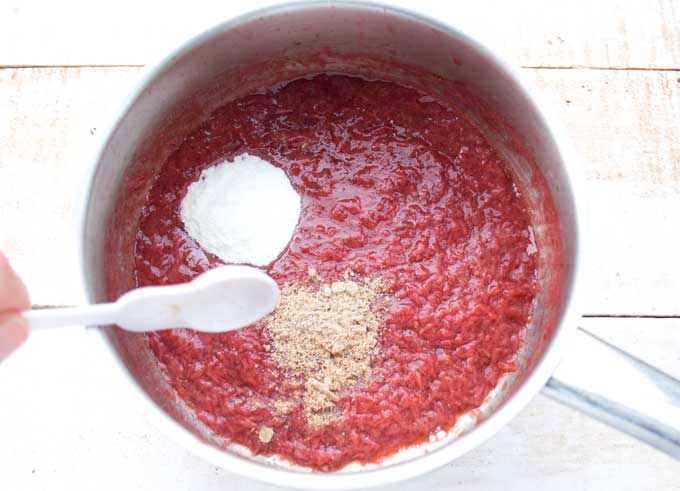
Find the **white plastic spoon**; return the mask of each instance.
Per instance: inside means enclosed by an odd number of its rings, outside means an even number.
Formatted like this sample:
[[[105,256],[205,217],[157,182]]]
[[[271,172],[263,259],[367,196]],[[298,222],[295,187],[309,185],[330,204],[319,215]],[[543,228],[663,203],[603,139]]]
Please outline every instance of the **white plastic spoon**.
[[[83,306],[31,310],[21,313],[29,322],[31,330],[74,325],[104,325],[115,324],[127,330],[137,332],[182,327],[187,327],[206,332],[221,332],[244,327],[260,319],[272,311],[278,303],[280,293],[276,282],[261,270],[247,266],[222,266],[203,273],[189,283],[173,285],[144,287],[133,290],[120,297],[116,302]]]

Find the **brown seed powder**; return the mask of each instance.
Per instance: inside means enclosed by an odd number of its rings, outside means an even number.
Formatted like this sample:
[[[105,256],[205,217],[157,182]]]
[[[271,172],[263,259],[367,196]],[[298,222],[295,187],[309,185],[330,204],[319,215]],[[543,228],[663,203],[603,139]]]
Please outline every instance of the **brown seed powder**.
[[[263,443],[268,443],[272,440],[274,433],[273,429],[272,428],[267,426],[264,426],[260,428],[258,435],[259,440]]]
[[[380,285],[376,282],[360,282],[346,280],[324,285],[317,290],[300,286],[282,287],[280,304],[268,319],[267,328],[272,341],[272,356],[280,366],[304,377],[305,387],[303,398],[308,424],[313,427],[323,426],[335,418],[335,404],[340,398],[340,391],[356,384],[358,380],[370,374],[370,360],[376,346],[379,318],[374,309],[380,293]]]
[[[274,401],[273,405],[274,413],[280,416],[282,416],[288,413],[292,407],[292,403],[289,401],[281,399]]]

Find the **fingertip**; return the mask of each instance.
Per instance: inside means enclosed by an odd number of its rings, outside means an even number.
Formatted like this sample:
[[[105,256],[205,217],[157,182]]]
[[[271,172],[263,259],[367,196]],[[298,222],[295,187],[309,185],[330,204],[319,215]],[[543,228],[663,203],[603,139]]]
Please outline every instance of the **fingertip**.
[[[30,308],[30,302],[28,292],[24,283],[14,270],[6,256],[0,252],[0,285],[3,285],[0,289],[0,312],[7,311],[11,311],[24,310]]]
[[[13,352],[26,341],[29,333],[29,328],[26,319],[17,313],[8,313],[0,316],[0,360],[4,359]]]

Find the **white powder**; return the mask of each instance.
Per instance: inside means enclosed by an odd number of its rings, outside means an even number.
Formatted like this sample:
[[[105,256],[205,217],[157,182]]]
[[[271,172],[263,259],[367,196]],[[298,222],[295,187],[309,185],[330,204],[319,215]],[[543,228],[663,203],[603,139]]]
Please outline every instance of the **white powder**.
[[[244,263],[260,266],[268,265],[282,252],[290,240],[298,221],[301,206],[299,197],[289,181],[284,171],[255,156],[243,154],[236,157],[233,162],[226,161],[204,170],[197,181],[190,185],[180,208],[181,218],[188,233],[204,250],[217,256],[226,263]]]

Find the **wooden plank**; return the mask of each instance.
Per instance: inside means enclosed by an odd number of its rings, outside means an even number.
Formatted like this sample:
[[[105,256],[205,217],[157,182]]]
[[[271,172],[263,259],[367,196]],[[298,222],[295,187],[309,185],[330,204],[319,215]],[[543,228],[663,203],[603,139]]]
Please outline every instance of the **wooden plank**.
[[[614,71],[563,70],[523,70],[541,90],[567,127],[584,162],[583,168],[589,180],[632,183],[651,195],[677,193],[680,185],[680,134],[677,123],[680,116],[680,72]]]
[[[62,331],[42,332],[33,336],[25,347],[3,363],[0,375],[3,402],[0,406],[0,433],[8,444],[0,445],[0,462],[8,463],[0,474],[0,488],[15,490],[73,489],[198,490],[272,491],[273,488],[238,477],[204,462],[184,450],[159,431],[131,404],[121,377],[109,367],[81,328]],[[384,491],[449,490],[453,489],[485,491],[511,489],[549,489],[555,491],[583,491],[597,489],[625,490],[652,489],[658,491],[677,490],[677,462],[630,438],[539,395],[509,424],[487,442],[450,465],[416,480],[380,489]],[[585,327],[654,363],[676,376],[680,376],[677,342],[680,320],[589,319],[584,322]]]
[[[676,252],[680,238],[676,220],[680,212],[680,130],[675,122],[680,120],[680,84],[673,72],[566,70],[527,70],[551,100],[574,139],[583,159],[591,212],[591,260],[586,269],[586,314],[629,314],[680,315],[680,305],[674,294],[680,287],[680,258]],[[139,74],[138,68],[54,68],[42,69],[0,70],[0,113],[7,116],[0,121],[0,213],[5,231],[0,234],[0,249],[5,250],[25,278],[36,303],[71,303],[77,301],[77,280],[72,273],[75,262],[72,231],[73,198],[85,168],[92,163],[91,153],[105,121],[106,106],[116,107]],[[63,279],[61,284],[45,281],[45,277]]]
[[[33,303],[51,305],[78,303],[80,296],[75,248],[74,202],[79,194],[86,168],[93,162],[101,126],[110,107],[119,105],[135,81],[139,68],[55,69],[41,70],[0,70],[0,152],[0,220],[2,224],[0,235],[0,249],[5,252],[27,283]]]
[[[680,8],[675,0],[620,0],[553,2],[486,0],[461,3],[436,0],[393,0],[388,3],[413,9],[443,21],[458,25],[496,47],[513,62],[522,66],[680,68]],[[165,2],[160,10],[156,3],[125,0],[104,4],[78,0],[48,2],[33,1],[0,4],[0,66],[111,65],[146,64],[181,41],[223,20],[270,4],[272,0],[251,0],[247,2],[215,2],[208,0],[194,0],[190,9],[183,3]]]
[[[580,155],[587,184],[590,225],[590,251],[586,268],[586,312],[594,314],[636,314],[679,315],[680,308],[673,292],[677,291],[680,272],[680,229],[677,225],[680,212],[680,122],[680,72],[556,70],[526,70],[548,99],[567,128]]]
[[[505,10],[501,13],[507,17],[504,25],[514,25],[514,31],[509,30],[504,35],[520,37],[518,61],[522,66],[564,66],[633,68],[680,68],[680,9],[676,0],[650,0],[642,2],[635,0],[607,0],[601,1],[579,0],[568,2],[536,2],[528,0],[520,4],[522,11],[519,19],[512,12],[518,4],[514,2],[503,2]],[[511,58],[515,48],[506,36],[504,52]]]

